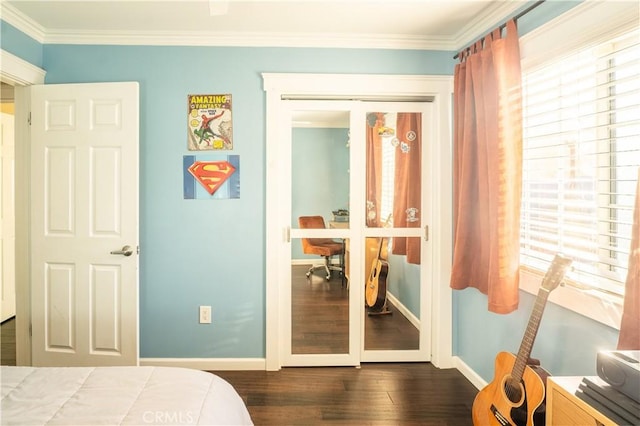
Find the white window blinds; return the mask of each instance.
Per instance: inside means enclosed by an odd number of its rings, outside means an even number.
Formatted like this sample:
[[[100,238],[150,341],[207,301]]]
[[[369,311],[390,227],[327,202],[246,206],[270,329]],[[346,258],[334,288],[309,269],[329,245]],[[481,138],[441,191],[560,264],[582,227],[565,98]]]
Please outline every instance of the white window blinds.
[[[523,74],[523,116],[524,120],[523,187],[521,233],[521,265],[544,272],[558,251],[573,259],[573,270],[567,277],[568,283],[585,289],[618,295],[623,295],[629,255],[635,189],[640,163],[640,53],[639,32],[635,30],[624,35],[549,63],[543,67]]]

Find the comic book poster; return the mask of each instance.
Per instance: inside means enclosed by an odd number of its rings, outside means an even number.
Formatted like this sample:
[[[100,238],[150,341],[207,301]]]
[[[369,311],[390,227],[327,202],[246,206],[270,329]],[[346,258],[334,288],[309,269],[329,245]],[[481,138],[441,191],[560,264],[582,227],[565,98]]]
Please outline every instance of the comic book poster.
[[[238,155],[211,154],[199,154],[195,155],[183,155],[184,199],[198,199],[202,200],[221,199],[235,199],[240,198],[240,161]]]
[[[192,151],[211,150],[230,150],[233,148],[232,133],[232,99],[231,94],[197,94],[193,95],[188,95],[188,149]]]

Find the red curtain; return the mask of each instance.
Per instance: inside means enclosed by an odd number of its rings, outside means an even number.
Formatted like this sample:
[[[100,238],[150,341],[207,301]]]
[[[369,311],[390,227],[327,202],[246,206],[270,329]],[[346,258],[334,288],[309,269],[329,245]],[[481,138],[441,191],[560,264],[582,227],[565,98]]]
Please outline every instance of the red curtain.
[[[628,273],[625,286],[625,293],[623,310],[618,345],[618,350],[640,350],[640,169],[639,169],[635,203],[630,251],[628,269]]]
[[[456,65],[454,77],[454,247],[451,284],[452,289],[476,288],[488,296],[488,310],[497,313],[509,313],[518,308],[519,268],[519,240],[522,164],[522,112],[520,54],[516,25],[513,19],[507,23],[504,38],[501,30],[497,29],[473,46],[470,52],[460,52],[461,62]]]
[[[397,113],[397,129],[396,134],[399,141],[395,157],[395,173],[393,221],[394,227],[421,228],[420,212],[421,200],[421,115],[417,113]],[[407,255],[407,263],[420,264],[420,238],[397,237],[393,239],[392,254]]]

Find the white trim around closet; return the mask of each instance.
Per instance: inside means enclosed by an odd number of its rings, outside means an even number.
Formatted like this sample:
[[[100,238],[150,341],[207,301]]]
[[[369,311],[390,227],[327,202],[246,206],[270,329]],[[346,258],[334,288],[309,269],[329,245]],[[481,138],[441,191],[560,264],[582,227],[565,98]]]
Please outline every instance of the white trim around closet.
[[[278,141],[281,124],[280,113],[283,99],[311,99],[315,100],[344,99],[387,101],[432,101],[434,106],[436,143],[432,144],[431,161],[432,175],[435,182],[433,200],[436,206],[432,217],[430,241],[433,245],[432,306],[431,330],[432,342],[431,362],[438,368],[454,368],[452,352],[452,292],[449,286],[452,246],[452,116],[453,76],[389,75],[323,74],[286,74],[262,73],[266,95],[266,207],[266,370],[278,370],[282,367],[279,340],[280,321],[282,322],[279,289],[278,248],[287,237],[287,230],[279,227],[279,201],[281,196],[278,185],[269,182],[269,176],[278,176]]]

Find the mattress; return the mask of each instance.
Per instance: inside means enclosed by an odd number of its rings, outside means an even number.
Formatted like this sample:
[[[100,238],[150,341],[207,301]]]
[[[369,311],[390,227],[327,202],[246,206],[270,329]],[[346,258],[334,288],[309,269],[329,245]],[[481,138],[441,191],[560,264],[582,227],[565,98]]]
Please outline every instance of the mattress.
[[[0,424],[5,425],[52,425],[56,424],[79,425],[142,425],[165,424],[233,425],[251,425],[252,421],[243,400],[231,385],[223,379],[213,374],[191,369],[166,367],[17,367],[2,366],[0,370],[1,376],[1,399]]]

